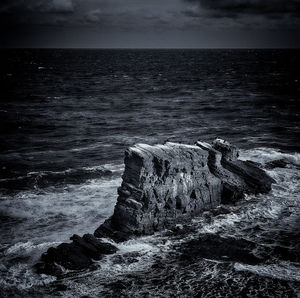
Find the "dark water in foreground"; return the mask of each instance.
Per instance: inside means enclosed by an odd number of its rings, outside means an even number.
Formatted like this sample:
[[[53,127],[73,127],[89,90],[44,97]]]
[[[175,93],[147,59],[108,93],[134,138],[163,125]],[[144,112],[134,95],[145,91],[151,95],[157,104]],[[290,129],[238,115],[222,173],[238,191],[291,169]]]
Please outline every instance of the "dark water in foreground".
[[[0,116],[1,145],[0,154],[0,295],[5,296],[57,296],[158,297],[226,297],[254,296],[271,297],[296,297],[300,295],[300,194],[300,69],[300,50],[282,50],[1,50],[1,93]],[[210,214],[197,218],[181,232],[164,231],[153,236],[143,237],[120,244],[116,255],[106,257],[97,264],[93,271],[67,272],[65,278],[56,282],[53,277],[36,275],[31,267],[47,248],[66,240],[74,233],[81,234],[93,231],[112,213],[121,179],[124,148],[138,142],[159,143],[168,140],[192,143],[198,139],[210,141],[219,135],[240,147],[242,158],[264,163],[283,158],[287,163],[287,168],[276,168],[267,172],[277,181],[270,194],[250,197],[234,206],[229,206],[215,215]],[[235,244],[236,254],[225,248],[227,243]]]

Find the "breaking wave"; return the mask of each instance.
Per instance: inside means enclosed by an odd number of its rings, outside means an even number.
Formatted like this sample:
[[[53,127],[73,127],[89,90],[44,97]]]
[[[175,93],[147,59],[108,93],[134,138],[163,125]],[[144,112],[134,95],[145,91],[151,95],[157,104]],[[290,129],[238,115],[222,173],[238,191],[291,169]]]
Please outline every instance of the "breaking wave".
[[[7,193],[20,191],[28,189],[37,189],[46,188],[52,186],[58,186],[74,184],[80,184],[87,180],[94,179],[98,179],[102,177],[111,177],[115,174],[117,174],[121,171],[123,167],[122,165],[107,164],[103,166],[86,167],[63,170],[64,171],[48,171],[30,172],[26,175],[13,178],[0,179],[0,191]]]

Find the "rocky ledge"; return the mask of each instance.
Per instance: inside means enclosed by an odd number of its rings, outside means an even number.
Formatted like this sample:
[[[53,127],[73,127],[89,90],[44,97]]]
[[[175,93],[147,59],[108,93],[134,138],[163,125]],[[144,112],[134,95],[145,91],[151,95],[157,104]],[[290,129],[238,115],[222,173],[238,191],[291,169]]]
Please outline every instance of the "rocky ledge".
[[[125,241],[131,237],[153,233],[160,230],[173,227],[177,224],[186,222],[205,211],[212,209],[221,204],[233,203],[241,199],[247,194],[265,193],[271,191],[271,185],[274,181],[254,162],[238,160],[238,149],[222,139],[216,139],[212,145],[207,143],[198,141],[195,145],[188,145],[168,142],[162,145],[155,145],[137,144],[125,150],[125,168],[122,185],[118,189],[118,199],[112,216],[108,219],[94,232],[94,236],[89,234],[80,237],[76,235],[71,237],[72,243],[64,243],[55,248],[51,248],[42,256],[41,261],[37,266],[39,272],[57,275],[62,272],[57,264],[69,269],[82,269],[92,264],[93,260],[99,260],[103,255],[116,252],[117,248],[110,244],[102,241],[98,238],[109,238],[117,242]]]

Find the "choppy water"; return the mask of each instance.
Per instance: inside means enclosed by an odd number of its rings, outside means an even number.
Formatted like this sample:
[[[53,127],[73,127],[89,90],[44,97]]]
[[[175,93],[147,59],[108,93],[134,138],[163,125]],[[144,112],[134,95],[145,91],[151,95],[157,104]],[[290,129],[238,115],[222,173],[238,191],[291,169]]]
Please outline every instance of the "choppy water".
[[[1,90],[0,125],[1,134],[0,175],[1,198],[0,203],[0,295],[5,296],[79,296],[180,297],[229,297],[250,296],[297,297],[300,292],[300,172],[300,117],[299,98],[300,90],[299,51],[266,50],[154,50],[1,50],[1,80],[4,84]],[[66,240],[74,233],[81,235],[95,230],[113,211],[123,168],[123,153],[126,147],[137,142],[158,143],[167,140],[193,142],[198,139],[210,141],[217,136],[225,138],[242,148],[241,157],[263,163],[283,158],[287,163],[286,168],[276,168],[267,172],[277,181],[270,194],[250,197],[234,206],[227,206],[213,214],[206,213],[178,231],[167,231],[118,244],[119,252],[98,262],[93,271],[67,272],[65,278],[58,281],[48,276],[37,276],[31,267],[47,248]],[[239,253],[231,254],[226,248],[226,242],[235,243]],[[224,243],[221,249],[216,249],[216,243]],[[200,242],[208,244],[199,250]]]

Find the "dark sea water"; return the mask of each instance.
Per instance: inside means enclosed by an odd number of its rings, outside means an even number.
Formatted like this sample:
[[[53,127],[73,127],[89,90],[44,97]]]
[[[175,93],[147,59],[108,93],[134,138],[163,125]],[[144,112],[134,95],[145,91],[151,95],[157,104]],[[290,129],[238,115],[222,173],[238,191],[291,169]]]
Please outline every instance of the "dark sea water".
[[[76,297],[249,297],[300,297],[300,55],[300,50],[31,50],[1,50],[0,159],[0,296],[25,297],[55,296]],[[166,231],[118,244],[119,252],[96,263],[94,270],[78,272],[66,271],[65,277],[60,280],[44,275],[37,275],[31,267],[49,247],[68,240],[72,234],[92,233],[106,218],[112,214],[123,169],[123,156],[125,148],[136,143],[160,143],[167,140],[193,143],[197,140],[211,141],[216,137],[225,138],[241,148],[241,157],[265,164],[270,161],[282,159],[287,163],[287,167],[266,170],[277,181],[268,195],[251,196],[233,206],[223,207],[227,212],[208,213],[194,220],[183,233]],[[255,262],[248,256],[237,257],[225,248],[220,251],[211,243],[219,243],[225,247],[226,242],[235,243],[239,251],[249,251],[261,262]],[[199,250],[199,242],[207,244],[206,258]]]

